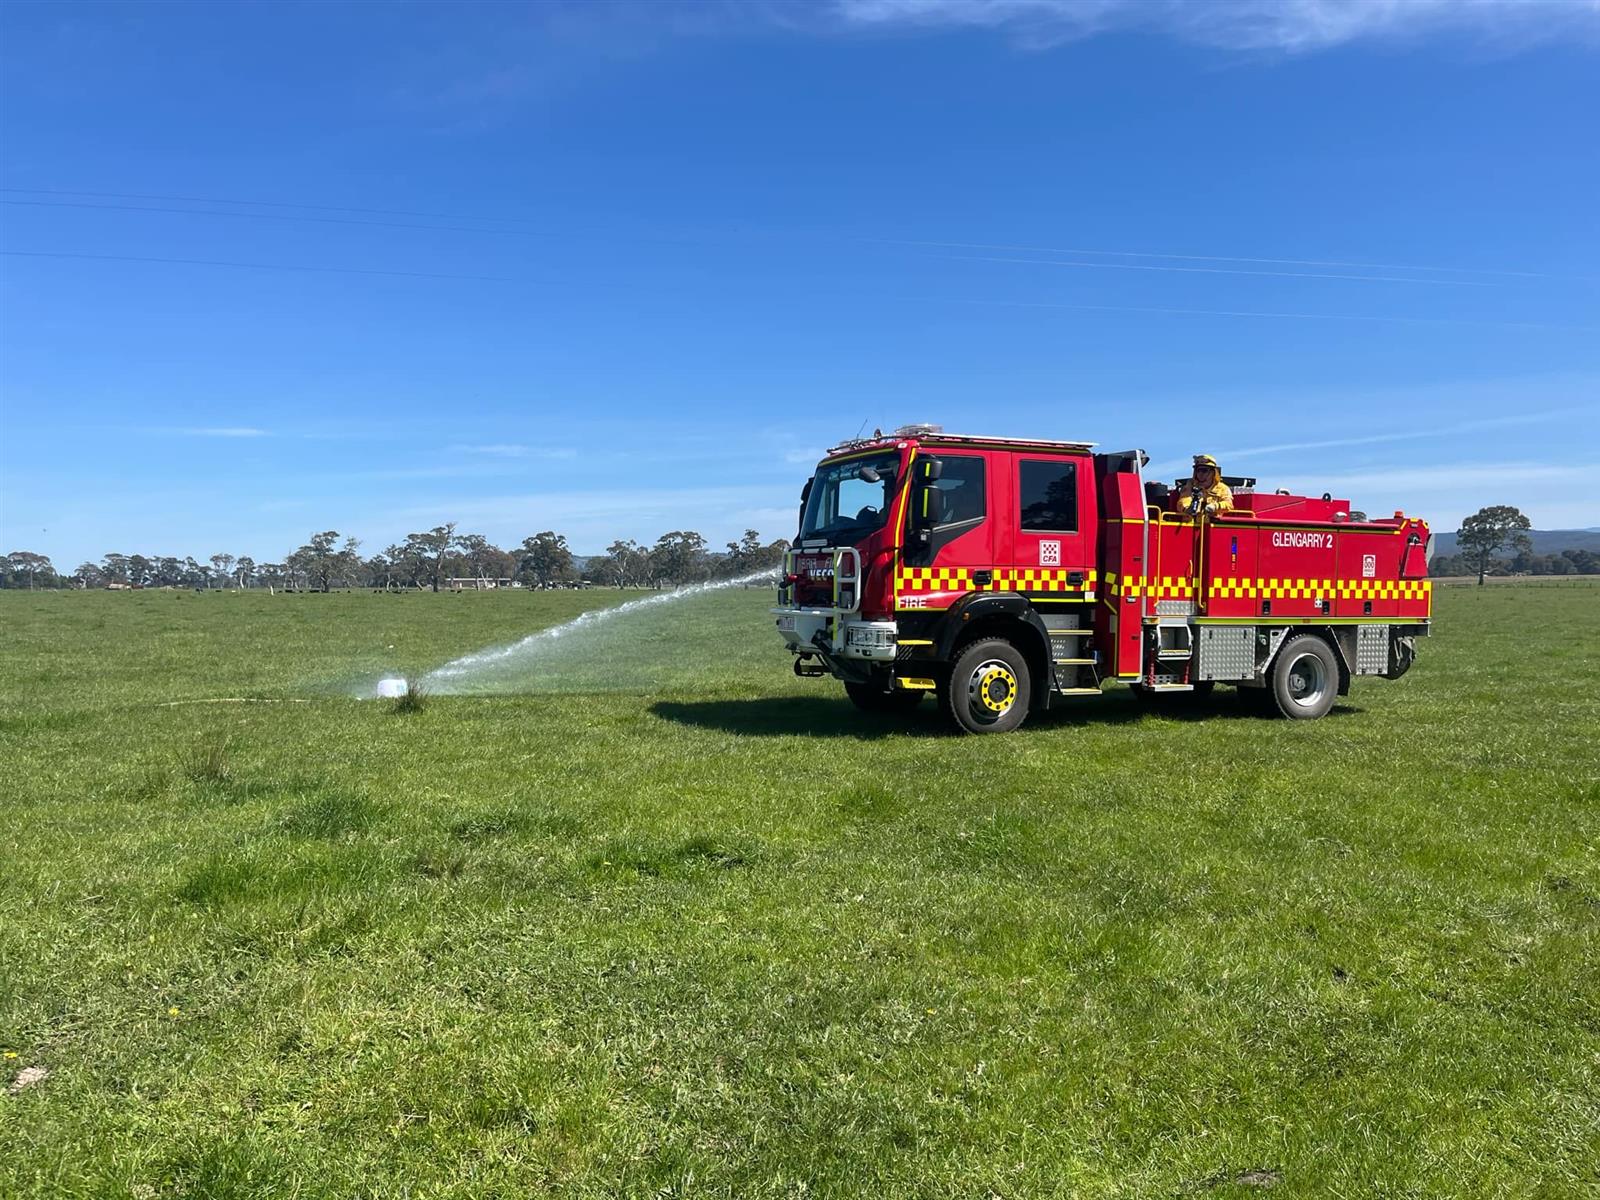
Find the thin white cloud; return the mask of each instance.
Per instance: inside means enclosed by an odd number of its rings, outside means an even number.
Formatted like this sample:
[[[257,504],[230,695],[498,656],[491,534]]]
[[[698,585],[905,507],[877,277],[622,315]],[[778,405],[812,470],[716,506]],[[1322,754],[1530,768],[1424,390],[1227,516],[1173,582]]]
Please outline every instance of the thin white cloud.
[[[270,431],[261,428],[237,426],[239,427],[188,427],[157,431],[192,437],[229,438],[254,438],[271,436]]]
[[[1316,449],[1342,448],[1429,439],[1438,439],[1449,435],[1543,423],[1574,415],[1571,408],[1546,412],[1520,414],[1462,422],[1448,427],[1435,427],[1424,430],[1398,431],[1344,438],[1298,441],[1243,448],[1225,448],[1216,455],[1225,463],[1239,459]],[[1188,467],[1189,461],[1174,459],[1154,464],[1157,473],[1181,466]]]
[[[1506,485],[1535,483],[1577,486],[1584,481],[1593,479],[1600,468],[1593,464],[1561,464],[1530,462],[1466,462],[1425,466],[1402,466],[1323,475],[1293,473],[1287,474],[1287,485],[1292,491],[1296,488],[1358,491],[1364,489],[1383,489],[1420,494],[1454,493],[1469,489],[1479,493]]]
[[[849,29],[910,30],[977,29],[1001,32],[1025,47],[1039,49],[1110,33],[1150,33],[1229,50],[1304,53],[1357,42],[1401,42],[1442,35],[1465,36],[1506,50],[1564,38],[1600,36],[1600,4],[1595,0],[833,0],[834,19]]]
[[[1528,513],[1536,528],[1569,528],[1591,526],[1600,515],[1600,508],[1585,492],[1600,463],[1571,464],[1528,461],[1472,461],[1420,466],[1405,464],[1323,475],[1295,471],[1280,481],[1289,491],[1317,496],[1327,491],[1368,513],[1383,515],[1396,510],[1426,518],[1434,531],[1455,530],[1463,517],[1489,504],[1510,504]]]
[[[509,462],[486,462],[387,467],[340,473],[337,478],[345,480],[387,482],[416,481],[435,479],[477,479],[522,474],[521,470]],[[329,476],[317,476],[324,479]]]
[[[502,458],[526,458],[567,460],[577,457],[577,451],[569,447],[536,447],[518,443],[490,443],[486,444],[460,444],[450,447],[452,452]]]

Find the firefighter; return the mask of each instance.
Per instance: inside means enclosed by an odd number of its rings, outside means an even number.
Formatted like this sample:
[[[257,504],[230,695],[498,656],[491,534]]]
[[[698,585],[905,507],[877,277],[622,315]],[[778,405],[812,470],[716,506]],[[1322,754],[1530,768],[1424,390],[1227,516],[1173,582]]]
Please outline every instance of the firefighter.
[[[1180,511],[1192,511],[1197,492],[1205,512],[1212,513],[1227,512],[1233,510],[1232,490],[1222,481],[1216,460],[1211,455],[1199,454],[1193,458],[1193,472],[1188,486],[1184,489],[1180,499]]]

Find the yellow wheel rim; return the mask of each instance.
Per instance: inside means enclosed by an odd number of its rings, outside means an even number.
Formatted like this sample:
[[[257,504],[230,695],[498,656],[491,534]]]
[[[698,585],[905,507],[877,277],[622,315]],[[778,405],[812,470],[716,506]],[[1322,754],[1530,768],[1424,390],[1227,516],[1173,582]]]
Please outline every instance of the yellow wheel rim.
[[[991,661],[982,665],[974,674],[970,691],[984,710],[996,717],[1003,715],[1014,704],[1017,694],[1017,680],[1012,671],[1003,663]]]

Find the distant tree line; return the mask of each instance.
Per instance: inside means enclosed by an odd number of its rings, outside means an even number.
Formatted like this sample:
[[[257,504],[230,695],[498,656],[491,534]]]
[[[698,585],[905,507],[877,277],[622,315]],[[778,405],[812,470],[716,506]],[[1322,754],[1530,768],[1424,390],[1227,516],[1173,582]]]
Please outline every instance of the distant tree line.
[[[1486,576],[1531,575],[1542,576],[1591,575],[1600,574],[1600,556],[1593,551],[1568,549],[1561,552],[1541,555],[1522,550],[1510,558],[1490,558],[1485,566]],[[1435,556],[1429,567],[1430,575],[1437,577],[1469,576],[1478,574],[1478,563],[1472,556],[1463,554]]]
[[[360,541],[334,530],[319,531],[280,562],[259,562],[250,557],[221,553],[202,562],[190,557],[110,553],[97,562],[84,562],[69,574],[60,573],[48,557],[21,549],[0,557],[0,588],[153,588],[316,590],[351,588],[442,590],[451,578],[488,582],[510,580],[537,590],[591,584],[629,588],[659,588],[740,576],[778,567],[789,544],[781,539],[765,543],[753,528],[718,553],[699,532],[675,530],[664,534],[651,546],[624,539],[613,542],[604,553],[582,562],[572,553],[564,536],[548,529],[528,537],[513,549],[499,548],[481,534],[459,533],[454,522],[411,535],[371,556],[362,556]]]
[[[789,543],[782,539],[764,543],[753,528],[717,553],[698,532],[673,530],[647,546],[631,540],[613,541],[603,554],[579,563],[563,535],[547,530],[528,537],[512,550],[497,547],[481,534],[459,533],[454,522],[416,533],[370,557],[362,557],[359,540],[331,530],[316,533],[280,562],[258,562],[247,556],[215,554],[202,563],[194,558],[113,553],[61,575],[47,556],[20,550],[0,557],[0,588],[92,588],[115,587],[258,588],[325,591],[333,588],[442,589],[452,577],[484,581],[511,580],[534,589],[592,584],[625,588],[661,588],[739,576],[779,566]],[[1600,555],[1585,548],[1540,555],[1532,552],[1527,517],[1512,506],[1491,506],[1465,519],[1457,533],[1458,553],[1434,557],[1428,566],[1432,576],[1491,575],[1600,575]]]

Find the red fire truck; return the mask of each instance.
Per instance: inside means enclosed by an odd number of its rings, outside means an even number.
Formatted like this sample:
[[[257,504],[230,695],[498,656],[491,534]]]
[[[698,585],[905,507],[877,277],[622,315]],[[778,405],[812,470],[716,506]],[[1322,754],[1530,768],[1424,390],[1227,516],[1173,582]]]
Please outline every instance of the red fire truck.
[[[799,534],[786,559],[775,620],[801,676],[834,675],[859,707],[877,712],[910,709],[931,692],[960,729],[976,733],[1014,730],[1031,710],[1048,708],[1064,697],[1098,694],[1109,680],[1128,683],[1143,697],[1206,692],[1219,682],[1254,690],[1271,709],[1291,718],[1320,718],[1360,674],[1399,678],[1415,660],[1415,639],[1430,632],[1427,522],[1401,514],[1375,521],[1352,511],[1348,500],[1257,490],[1253,480],[1231,478],[1235,508],[1218,514],[1185,512],[1184,488],[1146,480],[1147,455],[1138,450],[1096,453],[1091,443],[949,435],[934,426],[907,426],[890,435],[848,442],[828,452],[802,492]]]

